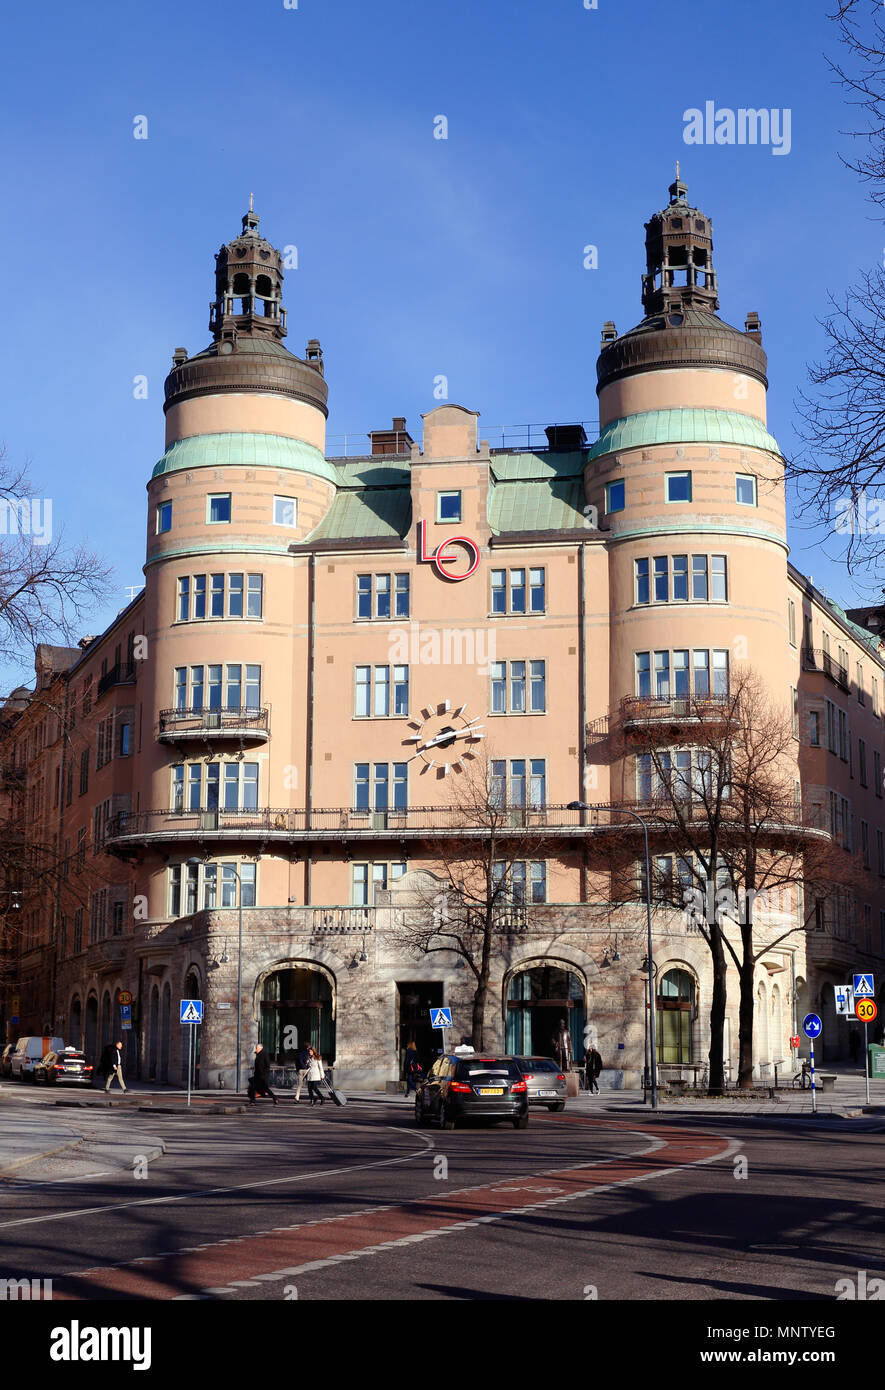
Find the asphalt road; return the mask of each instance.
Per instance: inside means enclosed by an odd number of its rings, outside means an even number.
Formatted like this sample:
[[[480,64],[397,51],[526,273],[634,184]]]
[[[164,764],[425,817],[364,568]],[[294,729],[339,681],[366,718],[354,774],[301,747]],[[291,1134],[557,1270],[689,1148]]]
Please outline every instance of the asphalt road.
[[[883,1135],[849,1121],[817,1127],[805,1123],[596,1113],[535,1114],[524,1133],[507,1125],[445,1132],[414,1127],[409,1106],[353,1101],[344,1111],[285,1103],[234,1116],[151,1115],[144,1123],[168,1145],[143,1176],[118,1172],[92,1177],[82,1155],[4,1182],[0,1207],[0,1270],[5,1278],[52,1278],[54,1303],[63,1300],[477,1300],[833,1300],[837,1279],[885,1273],[882,1205]],[[101,1117],[105,1127],[135,1123],[120,1111]]]

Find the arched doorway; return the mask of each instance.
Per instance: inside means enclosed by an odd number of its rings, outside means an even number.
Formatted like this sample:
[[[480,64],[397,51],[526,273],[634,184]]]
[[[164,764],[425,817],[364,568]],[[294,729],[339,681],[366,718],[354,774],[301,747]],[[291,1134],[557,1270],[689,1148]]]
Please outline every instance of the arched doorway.
[[[199,1087],[199,1073],[202,1029],[202,1025],[184,1025],[193,1035],[190,1041],[185,1034],[182,1040],[181,1075],[182,1083],[186,1086],[187,1082],[188,1060],[189,1052],[192,1047],[193,1084],[195,1088]],[[198,972],[192,966],[189,970],[185,980],[183,999],[202,1000],[202,995]]]
[[[163,986],[160,1028],[159,1069],[158,1080],[162,1083],[168,1083],[171,1021],[171,986],[167,983]]]
[[[676,966],[659,975],[656,1006],[657,1061],[659,1065],[690,1065],[695,1061],[693,1039],[693,1021],[696,1013],[695,1002],[695,979],[689,971]]]
[[[330,975],[319,966],[298,962],[279,969],[264,979],[261,989],[259,1039],[272,1061],[278,1064],[294,1063],[298,1047],[310,1045],[318,1051],[327,1065],[333,1064],[335,1055],[335,1008],[334,983]]]
[[[98,1002],[96,994],[90,994],[87,999],[86,1009],[85,1052],[88,1060],[94,1064],[98,1062]]]
[[[573,970],[557,964],[539,964],[512,974],[507,987],[505,1024],[506,1032],[506,1050],[509,1054],[556,1057],[555,1040],[559,1032],[562,1018],[566,1019],[571,1039],[573,1060],[580,1065],[584,1056],[584,1031],[586,1011],[586,989],[584,979]]]
[[[148,1039],[148,1079],[156,1079],[157,1074],[159,1051],[159,988],[155,983],[151,990],[149,1010]]]
[[[754,1021],[754,1038],[756,1058],[760,1077],[767,1078],[770,1068],[770,1043],[768,1001],[768,995],[765,983],[760,981],[757,987]]]
[[[779,986],[776,982],[772,988],[770,1016],[771,1016],[770,1037],[770,1054],[772,1062],[780,1065],[786,1062],[789,1056],[789,1051],[787,1045],[788,1040],[785,1033],[783,1019],[782,996]]]
[[[71,1002],[70,1015],[70,1044],[79,1050],[82,1046],[82,1004],[79,996],[75,996]]]
[[[102,996],[101,1013],[100,1040],[102,1049],[112,1041],[111,1034],[111,1001],[109,992],[106,990]]]

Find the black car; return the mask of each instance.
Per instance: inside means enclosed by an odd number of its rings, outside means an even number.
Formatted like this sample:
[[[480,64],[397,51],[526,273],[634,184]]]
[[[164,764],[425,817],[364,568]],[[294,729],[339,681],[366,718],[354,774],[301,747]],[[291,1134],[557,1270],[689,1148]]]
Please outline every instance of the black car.
[[[16,1043],[10,1043],[5,1046],[0,1054],[0,1077],[11,1077],[11,1059],[16,1046]]]
[[[418,1126],[434,1121],[443,1129],[451,1130],[459,1120],[478,1119],[499,1122],[508,1118],[515,1128],[525,1129],[528,1124],[527,1085],[513,1057],[492,1057],[480,1054],[462,1055],[447,1054],[439,1057],[427,1075],[418,1080],[415,1101],[415,1116]]]
[[[93,1066],[87,1063],[85,1055],[82,1051],[70,1047],[60,1051],[50,1051],[33,1068],[33,1078],[36,1083],[54,1084],[66,1083],[91,1086],[93,1081]]]

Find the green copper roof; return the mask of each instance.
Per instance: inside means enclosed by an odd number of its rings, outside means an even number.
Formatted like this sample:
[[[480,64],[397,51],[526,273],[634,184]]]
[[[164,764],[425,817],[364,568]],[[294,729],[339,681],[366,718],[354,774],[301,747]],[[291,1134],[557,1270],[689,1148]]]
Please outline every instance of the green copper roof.
[[[659,444],[701,443],[720,443],[758,448],[780,455],[780,449],[775,439],[756,418],[740,412],[697,408],[676,408],[639,413],[621,418],[606,426],[588,455],[591,460],[613,452]]]
[[[552,480],[498,483],[491,492],[488,507],[489,523],[494,533],[572,529],[583,525],[584,485],[580,475]]]
[[[338,474],[334,465],[327,461],[320,450],[305,442],[271,434],[231,432],[190,437],[173,443],[154,468],[152,477],[176,471],[205,467],[239,466],[247,468],[264,467],[293,470],[322,478],[333,484],[338,484]]]
[[[512,482],[536,479],[554,479],[582,475],[588,456],[585,451],[551,451],[538,454],[530,451],[491,454],[490,469],[496,482]]]
[[[411,501],[409,487],[382,487],[342,491],[338,493],[325,517],[307,539],[311,541],[322,539],[332,540],[381,539],[402,540],[410,527]]]

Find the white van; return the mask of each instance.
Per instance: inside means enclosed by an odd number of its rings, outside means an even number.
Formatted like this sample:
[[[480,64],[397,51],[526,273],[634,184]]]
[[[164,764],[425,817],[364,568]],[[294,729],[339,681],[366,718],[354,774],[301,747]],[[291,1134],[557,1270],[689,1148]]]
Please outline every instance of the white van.
[[[33,1068],[49,1051],[63,1051],[64,1044],[62,1038],[45,1036],[29,1036],[19,1038],[11,1058],[10,1074],[12,1078],[23,1082],[28,1078],[33,1079]]]

